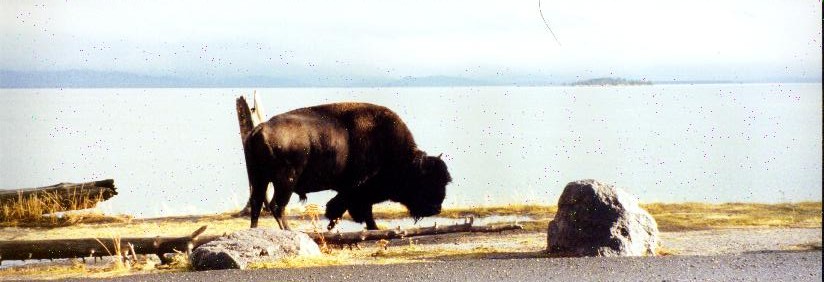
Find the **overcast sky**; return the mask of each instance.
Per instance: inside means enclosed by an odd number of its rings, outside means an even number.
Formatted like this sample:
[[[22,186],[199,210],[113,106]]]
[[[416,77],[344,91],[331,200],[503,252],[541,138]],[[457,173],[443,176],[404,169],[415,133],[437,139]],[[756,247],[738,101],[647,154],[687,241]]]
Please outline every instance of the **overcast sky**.
[[[219,76],[315,76],[390,77],[444,75],[475,78],[536,76],[567,77],[619,76],[657,80],[673,79],[754,80],[777,78],[821,78],[821,2],[817,0],[679,0],[571,1],[543,0],[542,12],[561,44],[554,40],[541,18],[537,1],[241,1],[220,1],[85,1],[59,0],[33,3],[29,1],[3,1],[0,5],[0,69],[18,71],[91,70],[188,77]]]

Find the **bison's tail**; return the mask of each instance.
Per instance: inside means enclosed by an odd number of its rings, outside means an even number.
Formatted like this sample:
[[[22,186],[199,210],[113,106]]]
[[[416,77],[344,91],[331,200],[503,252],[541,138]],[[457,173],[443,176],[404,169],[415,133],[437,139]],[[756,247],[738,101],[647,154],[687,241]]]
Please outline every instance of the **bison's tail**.
[[[250,196],[254,194],[251,190],[256,188],[252,186],[259,181],[261,177],[266,177],[261,171],[262,169],[258,154],[256,152],[262,141],[261,127],[259,126],[253,129],[243,144],[247,172],[250,190]],[[265,195],[263,201],[265,204]]]
[[[253,130],[243,141],[243,147],[245,162],[246,169],[249,183],[250,189],[253,182],[254,167],[256,167],[251,163],[254,161],[254,157],[252,153],[251,139],[256,135],[257,130]]]
[[[267,199],[267,192],[268,184],[266,172],[266,154],[262,148],[266,143],[265,137],[259,125],[253,129],[243,143],[249,186],[249,199],[248,204],[252,210],[251,215],[253,226],[255,226],[261,207],[268,210],[269,206]]]

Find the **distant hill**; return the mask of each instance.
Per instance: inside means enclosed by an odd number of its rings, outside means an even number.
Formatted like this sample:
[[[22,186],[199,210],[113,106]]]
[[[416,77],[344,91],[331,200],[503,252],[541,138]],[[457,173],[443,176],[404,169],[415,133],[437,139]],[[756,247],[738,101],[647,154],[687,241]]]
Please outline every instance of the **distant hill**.
[[[422,86],[471,86],[490,85],[491,83],[484,81],[460,77],[446,76],[434,76],[414,77],[408,76],[398,80],[389,82],[384,86],[397,87]]]
[[[601,78],[597,78],[580,81],[568,84],[574,86],[607,86],[630,85],[652,85],[652,82],[644,80],[629,80],[622,78],[605,77]]]

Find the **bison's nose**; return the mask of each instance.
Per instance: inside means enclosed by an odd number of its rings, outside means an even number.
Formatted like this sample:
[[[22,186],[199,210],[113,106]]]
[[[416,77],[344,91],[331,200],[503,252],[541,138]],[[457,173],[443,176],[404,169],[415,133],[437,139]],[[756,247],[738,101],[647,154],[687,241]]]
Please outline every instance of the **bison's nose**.
[[[431,216],[439,214],[441,211],[441,206],[439,205],[435,206],[432,206],[428,209],[426,217],[427,216]]]

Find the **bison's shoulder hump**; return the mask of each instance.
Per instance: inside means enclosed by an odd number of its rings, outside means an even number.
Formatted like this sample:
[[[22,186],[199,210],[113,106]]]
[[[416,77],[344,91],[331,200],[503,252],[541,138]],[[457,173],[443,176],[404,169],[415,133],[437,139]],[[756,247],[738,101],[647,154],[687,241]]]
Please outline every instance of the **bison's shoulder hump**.
[[[391,110],[383,106],[368,103],[356,102],[343,102],[341,103],[337,103],[321,105],[313,107],[307,108],[307,109],[325,113],[328,113],[336,115],[345,114],[357,113],[366,114],[364,113],[379,114],[392,113]]]

